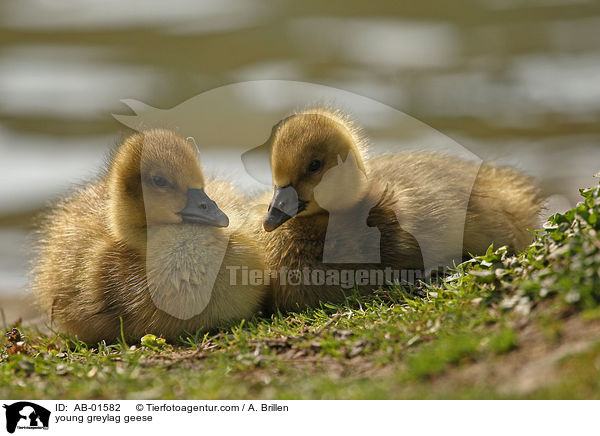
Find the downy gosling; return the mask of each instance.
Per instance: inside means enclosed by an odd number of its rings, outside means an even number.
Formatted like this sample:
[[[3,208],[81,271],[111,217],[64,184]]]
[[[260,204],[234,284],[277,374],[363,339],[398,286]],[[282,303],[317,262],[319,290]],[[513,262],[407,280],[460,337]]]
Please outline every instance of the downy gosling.
[[[497,247],[505,245],[512,251],[522,250],[532,239],[531,230],[537,228],[543,198],[532,180],[514,169],[476,164],[434,153],[405,153],[369,158],[367,140],[359,128],[340,112],[319,108],[296,113],[277,124],[268,140],[274,192],[261,226],[255,224],[255,231],[264,248],[267,269],[281,272],[273,282],[268,304],[272,310],[293,310],[326,302],[341,302],[352,289],[343,289],[336,278],[352,272],[355,285],[361,293],[369,293],[381,286],[381,272],[386,269],[414,272],[416,279],[460,260],[485,252],[492,242]],[[265,196],[256,201],[263,204],[270,202]],[[370,282],[374,269],[378,283]],[[289,274],[293,270],[298,277]]]
[[[41,229],[38,262],[34,269],[34,289],[40,305],[58,331],[90,343],[115,340],[121,336],[121,328],[126,339],[134,341],[151,332],[172,341],[188,332],[211,328],[227,321],[252,317],[261,307],[267,288],[263,285],[231,285],[228,266],[263,269],[258,245],[241,227],[244,200],[228,182],[205,179],[195,145],[168,130],[153,129],[129,136],[114,152],[106,168],[96,181],[80,188],[57,204],[45,219]]]

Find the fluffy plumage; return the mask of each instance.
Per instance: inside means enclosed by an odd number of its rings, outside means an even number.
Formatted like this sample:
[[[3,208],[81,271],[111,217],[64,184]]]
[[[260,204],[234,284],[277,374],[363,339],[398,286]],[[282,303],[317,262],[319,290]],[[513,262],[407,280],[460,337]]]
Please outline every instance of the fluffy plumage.
[[[251,317],[259,309],[266,290],[263,285],[253,286],[231,285],[227,265],[261,269],[263,265],[256,243],[240,229],[243,218],[238,211],[243,210],[244,200],[228,182],[213,180],[205,181],[194,146],[172,132],[164,130],[150,130],[130,137],[116,150],[106,169],[96,181],[79,189],[59,202],[47,216],[41,229],[38,262],[34,269],[34,287],[39,303],[59,331],[76,336],[85,341],[114,340],[120,336],[120,318],[122,318],[125,337],[129,340],[138,340],[143,334],[152,333],[174,340],[184,332],[210,328],[229,320]],[[191,189],[204,190],[229,217],[230,224],[228,228],[185,222],[179,213],[186,205],[186,193]],[[198,290],[214,279],[215,283],[211,295],[200,298]],[[170,184],[165,188],[156,186],[157,176],[163,177]],[[207,306],[200,314],[197,309],[203,305]],[[164,305],[162,309],[157,307],[156,301]]]
[[[542,198],[533,181],[514,169],[474,164],[434,153],[407,153],[369,158],[365,135],[343,114],[325,109],[313,109],[300,112],[282,121],[274,130],[270,139],[271,163],[275,193],[263,226],[255,225],[255,232],[265,248],[267,267],[271,269],[348,270],[383,269],[431,271],[472,254],[482,254],[492,242],[497,246],[506,245],[515,252],[528,244],[531,238],[529,230],[537,228]],[[277,280],[272,284],[271,307],[283,310],[293,310],[299,307],[318,305],[321,301],[342,301],[345,293],[338,285],[293,285]],[[297,213],[289,211],[290,195],[284,200],[282,192],[291,188],[296,192],[298,203]],[[358,286],[361,292],[370,293],[376,286]],[[373,250],[378,250],[379,259],[371,262]],[[257,199],[257,203],[269,203],[266,195]],[[362,251],[371,251],[361,260]],[[348,167],[342,174],[338,169]],[[377,228],[379,234],[368,230]]]

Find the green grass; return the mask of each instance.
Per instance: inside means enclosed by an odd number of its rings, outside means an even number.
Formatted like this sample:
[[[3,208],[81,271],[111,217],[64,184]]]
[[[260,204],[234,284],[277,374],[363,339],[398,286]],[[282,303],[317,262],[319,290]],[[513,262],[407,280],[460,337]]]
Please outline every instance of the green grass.
[[[600,187],[582,191],[583,202],[571,211],[550,217],[545,230],[539,231],[530,247],[517,256],[510,256],[504,248],[490,248],[486,254],[458,266],[455,273],[441,286],[422,286],[418,291],[399,288],[381,290],[373,297],[349,296],[345,304],[324,304],[317,309],[265,318],[260,317],[212,332],[186,335],[178,344],[169,344],[149,334],[138,343],[90,346],[58,335],[48,335],[22,328],[23,337],[4,337],[0,359],[0,395],[4,398],[283,398],[598,398],[600,390],[600,287],[599,283],[600,247],[597,235],[600,225]],[[528,365],[548,361],[538,383],[523,389],[518,383]],[[586,345],[566,352],[554,362],[555,352],[574,342]]]

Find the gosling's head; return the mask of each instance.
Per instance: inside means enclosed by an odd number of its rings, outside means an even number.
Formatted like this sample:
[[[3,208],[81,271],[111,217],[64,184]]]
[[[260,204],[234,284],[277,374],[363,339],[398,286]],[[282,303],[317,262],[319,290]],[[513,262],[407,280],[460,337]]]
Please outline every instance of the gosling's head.
[[[135,134],[127,138],[117,150],[110,164],[108,175],[109,197],[109,211],[112,229],[120,239],[135,244],[145,244],[147,227],[158,225],[192,223],[218,227],[228,227],[229,219],[204,192],[205,181],[195,145],[169,130],[154,129]]]
[[[274,188],[274,195],[262,226],[267,231],[272,231],[287,221],[295,217],[305,217],[325,213],[323,198],[331,197],[331,182],[327,193],[323,194],[321,182],[325,182],[324,175],[334,167],[338,167],[344,162],[352,162],[358,172],[346,172],[345,181],[339,188],[340,200],[344,191],[347,198],[349,191],[357,191],[365,172],[363,161],[363,156],[365,145],[357,128],[343,116],[336,112],[319,109],[298,113],[282,121],[273,131],[271,140],[271,153],[270,157]],[[321,187],[321,198],[314,198]],[[357,180],[347,180],[349,175]]]

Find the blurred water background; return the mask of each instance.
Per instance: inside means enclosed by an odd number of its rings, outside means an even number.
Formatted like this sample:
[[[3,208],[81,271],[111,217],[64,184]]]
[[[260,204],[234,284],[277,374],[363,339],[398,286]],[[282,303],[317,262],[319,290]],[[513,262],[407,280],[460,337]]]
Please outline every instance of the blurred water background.
[[[223,0],[154,2],[105,0],[3,0],[0,4],[0,256],[0,295],[22,295],[27,289],[26,274],[31,253],[32,217],[73,183],[93,176],[108,149],[128,130],[111,115],[133,113],[120,99],[134,99],[165,110],[207,90],[236,82],[271,79],[300,81],[330,86],[374,99],[420,120],[485,159],[513,165],[538,178],[546,194],[551,195],[550,211],[568,208],[578,202],[578,188],[595,184],[592,175],[600,170],[600,3],[594,0],[487,0],[408,2]],[[287,100],[286,88],[252,100],[252,111],[273,116],[282,110],[274,102]],[[374,141],[387,142],[395,130],[389,119],[372,116],[365,127]],[[250,116],[246,123],[220,118],[214,128],[241,132],[257,130]],[[219,145],[205,153],[210,156],[234,156],[241,150],[259,143]]]

